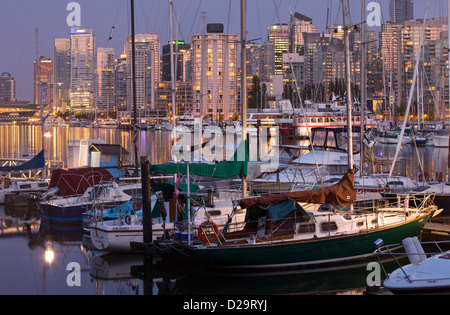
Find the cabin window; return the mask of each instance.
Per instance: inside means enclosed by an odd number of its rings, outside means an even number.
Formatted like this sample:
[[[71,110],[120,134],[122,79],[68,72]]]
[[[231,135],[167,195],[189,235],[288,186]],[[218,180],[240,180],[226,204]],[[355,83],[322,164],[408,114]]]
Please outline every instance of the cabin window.
[[[332,221],[328,222],[322,222],[321,225],[321,231],[324,232],[330,232],[337,231],[338,229],[336,222]]]
[[[122,191],[126,194],[130,196],[141,196],[142,194],[142,189],[138,188],[136,189],[129,189]]]
[[[38,183],[38,187],[48,187],[48,183]]]
[[[304,234],[311,233],[315,233],[316,229],[316,227],[315,223],[302,223],[301,225],[300,223],[298,230],[298,234]]]
[[[356,223],[357,227],[362,227],[364,225],[364,221],[360,221]]]
[[[19,188],[22,189],[26,189],[31,188],[31,184],[22,184],[24,185],[20,185]]]
[[[390,185],[395,185],[402,186],[405,184],[401,181],[391,181],[387,184]]]

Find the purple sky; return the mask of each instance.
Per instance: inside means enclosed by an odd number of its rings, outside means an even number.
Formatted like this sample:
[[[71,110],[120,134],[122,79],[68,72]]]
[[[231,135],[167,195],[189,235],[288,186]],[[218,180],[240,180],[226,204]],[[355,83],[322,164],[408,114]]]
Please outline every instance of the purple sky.
[[[66,23],[67,16],[70,12],[65,9],[70,0],[0,0],[0,73],[9,72],[16,78],[16,93],[18,99],[32,101],[33,81],[33,61],[36,57],[35,40],[35,27],[39,28],[40,55],[53,58],[53,39],[59,37],[67,37],[70,29]],[[330,23],[342,23],[341,10],[338,0],[247,0],[248,13],[247,18],[248,39],[265,38],[268,25],[279,23],[279,19],[284,23],[289,22],[289,9],[311,17],[319,32],[325,29],[327,7],[331,7]],[[114,47],[116,54],[122,53],[126,36],[129,31],[129,0],[77,0],[81,7],[81,27],[92,28],[96,37],[97,47]],[[240,0],[173,0],[175,13],[180,19],[180,28],[179,39],[189,41],[191,34],[201,33],[201,11],[207,12],[207,23],[223,23],[227,32],[240,34]],[[162,44],[167,43],[169,39],[168,0],[135,0],[136,16],[136,33],[149,32],[158,33]],[[429,16],[447,16],[447,0],[430,0]],[[360,0],[350,0],[352,24],[360,22]],[[415,18],[423,17],[426,0],[415,0]],[[389,21],[389,0],[375,0],[382,5],[383,21]],[[107,41],[113,24],[115,28],[112,41]],[[278,8],[279,18],[276,12],[275,3]],[[372,0],[366,0],[367,4]]]

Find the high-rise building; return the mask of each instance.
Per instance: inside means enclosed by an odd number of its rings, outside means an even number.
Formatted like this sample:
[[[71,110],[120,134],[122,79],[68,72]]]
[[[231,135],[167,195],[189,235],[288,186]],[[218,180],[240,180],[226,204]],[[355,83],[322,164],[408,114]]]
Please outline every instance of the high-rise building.
[[[419,91],[420,103],[422,103],[422,99],[426,108],[425,113],[431,113],[434,109],[434,96],[437,86],[436,78],[439,67],[438,63],[442,65],[443,54],[442,49],[444,43],[436,43],[441,37],[441,33],[448,30],[447,18],[433,18],[426,21],[425,26],[423,43],[421,57],[423,61],[420,62],[417,83],[419,87]],[[401,30],[401,65],[402,69],[401,74],[401,81],[402,101],[406,103],[409,93],[415,68],[416,59],[416,55],[419,48],[423,25],[423,20],[418,20],[414,21],[405,21]]]
[[[345,64],[345,56],[344,43],[341,39],[317,33],[305,34],[305,51],[304,66],[305,84],[312,84],[317,85],[321,84],[325,87],[332,81],[336,79],[346,79]],[[352,73],[354,70],[354,63],[351,59],[351,63]]]
[[[215,31],[206,33],[204,42],[206,46],[202,50],[202,34],[196,34],[192,36],[192,47],[191,51],[193,86],[196,100],[196,104],[194,104],[193,113],[211,117],[217,120],[224,117],[228,117],[238,111],[238,52],[237,48],[238,44],[238,35],[234,34],[227,34]],[[204,63],[206,69],[201,69]],[[202,51],[206,53],[202,57]],[[201,79],[204,72],[204,80]],[[202,64],[202,58],[204,58],[204,62]]]
[[[175,70],[176,81],[188,81],[190,80],[189,76],[190,51],[191,44],[187,44],[183,41],[174,41],[173,46],[173,50],[176,60],[174,71]],[[162,46],[162,81],[171,81],[170,42],[169,44]]]
[[[97,112],[109,114],[116,111],[115,102],[115,57],[114,48],[97,48],[97,55],[96,86],[96,108]]]
[[[382,80],[384,83],[383,92],[384,96],[387,100],[388,107],[387,109],[391,114],[391,109],[394,104],[400,105],[401,101],[401,69],[401,24],[397,24],[392,22],[389,22],[382,25],[381,31],[379,35],[380,40],[379,49],[379,53],[382,61]]]
[[[46,58],[41,56],[39,60],[34,60],[34,104],[48,104],[53,105],[53,62],[50,58]],[[40,98],[37,96],[40,91]]]
[[[290,30],[288,24],[275,24],[277,25],[272,25],[268,27],[268,41],[274,42],[275,52],[275,75],[283,75],[283,53],[288,53],[290,45],[289,42]]]
[[[391,20],[395,23],[400,24],[404,22],[405,21],[413,20],[414,18],[414,5],[413,0],[391,0],[390,4],[390,8]]]
[[[304,38],[303,33],[316,33],[317,29],[312,23],[312,19],[297,12],[293,15],[291,15],[290,32],[290,53],[298,53],[304,56]]]
[[[367,96],[372,97],[375,93],[376,87],[380,88],[378,84],[379,79],[378,64],[378,55],[379,57],[376,34],[371,28],[366,28],[365,33],[365,39],[364,43],[365,53],[366,85]],[[361,28],[350,33],[350,39],[352,54],[354,65],[354,70],[352,82],[360,84],[361,78],[361,68],[362,32]]]
[[[156,107],[155,97],[156,85],[160,80],[161,75],[160,70],[160,44],[158,34],[148,33],[144,34],[135,34],[135,62],[136,70],[135,74],[136,88],[136,107],[139,115],[145,114],[148,110],[157,108]],[[132,47],[131,36],[129,36],[125,48],[127,71],[127,101],[128,110],[131,114],[134,109],[133,99],[132,72]]]
[[[53,82],[53,111],[61,111],[63,112],[70,109],[70,66],[71,62],[70,43],[70,38],[56,38],[54,41]]]
[[[71,101],[71,111],[74,112],[86,111],[95,112],[95,86],[96,58],[96,41],[92,31],[92,29],[84,29],[76,27],[71,29],[70,39],[71,45],[71,91],[70,95]]]
[[[117,112],[117,118],[125,120],[128,118],[129,120],[129,114],[127,103],[127,57],[124,53],[116,60],[115,65],[115,105]]]
[[[0,77],[0,103],[5,102],[15,102],[16,100],[15,85],[15,81],[13,77],[8,72],[4,72]]]

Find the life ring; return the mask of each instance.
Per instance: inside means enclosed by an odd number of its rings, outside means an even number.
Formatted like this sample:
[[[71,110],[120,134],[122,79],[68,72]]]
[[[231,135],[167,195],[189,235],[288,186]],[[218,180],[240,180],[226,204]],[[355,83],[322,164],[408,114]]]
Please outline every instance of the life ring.
[[[213,242],[217,240],[219,234],[219,230],[217,225],[212,221],[205,221],[199,225],[197,232],[198,238],[204,243],[209,243]],[[213,232],[211,231],[211,227],[215,231]]]

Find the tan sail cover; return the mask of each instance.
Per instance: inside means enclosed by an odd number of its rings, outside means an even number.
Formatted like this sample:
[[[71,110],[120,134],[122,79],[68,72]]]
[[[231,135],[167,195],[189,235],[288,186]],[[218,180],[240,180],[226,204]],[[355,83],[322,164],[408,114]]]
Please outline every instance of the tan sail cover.
[[[354,188],[354,170],[348,170],[348,171],[339,182],[334,185],[313,190],[298,191],[289,193],[265,196],[253,198],[242,199],[238,202],[242,209],[245,209],[255,205],[265,207],[283,202],[287,200],[292,200],[299,202],[321,204],[339,205],[344,206],[352,204],[356,199],[356,191]]]

